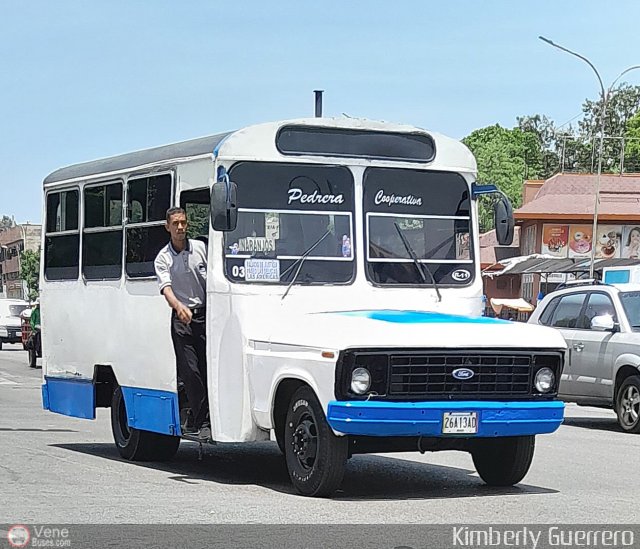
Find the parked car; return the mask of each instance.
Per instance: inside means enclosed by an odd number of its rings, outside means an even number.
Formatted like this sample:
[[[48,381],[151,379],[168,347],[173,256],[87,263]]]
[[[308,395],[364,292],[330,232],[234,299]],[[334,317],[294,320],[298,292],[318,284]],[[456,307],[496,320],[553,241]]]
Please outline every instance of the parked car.
[[[568,348],[565,364],[559,387],[559,397],[566,401],[586,405],[613,408],[616,412],[620,426],[627,432],[640,433],[640,284],[600,284],[592,283],[575,284],[551,293],[544,298],[530,318],[529,322],[557,328],[565,338]]]
[[[27,301],[12,299],[0,299],[0,351],[4,343],[19,343],[22,341],[21,336],[21,322],[20,313],[28,307]]]

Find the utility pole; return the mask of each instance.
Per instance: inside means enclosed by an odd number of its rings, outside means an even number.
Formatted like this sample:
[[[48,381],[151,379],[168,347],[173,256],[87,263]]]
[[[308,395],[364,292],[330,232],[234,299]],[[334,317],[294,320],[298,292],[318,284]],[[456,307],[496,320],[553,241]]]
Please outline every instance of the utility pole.
[[[595,73],[601,89],[601,98],[602,106],[600,116],[601,119],[597,174],[595,189],[593,226],[591,247],[590,278],[594,278],[594,270],[596,247],[595,243],[597,232],[597,227],[598,213],[600,200],[599,196],[601,180],[603,144],[604,140],[605,124],[607,104],[609,100],[614,86],[622,76],[631,71],[640,68],[640,65],[634,65],[624,70],[612,83],[606,91],[602,79],[596,68],[590,60],[583,56],[562,46],[555,43],[551,40],[539,35],[539,39],[552,46],[576,57],[587,63]]]

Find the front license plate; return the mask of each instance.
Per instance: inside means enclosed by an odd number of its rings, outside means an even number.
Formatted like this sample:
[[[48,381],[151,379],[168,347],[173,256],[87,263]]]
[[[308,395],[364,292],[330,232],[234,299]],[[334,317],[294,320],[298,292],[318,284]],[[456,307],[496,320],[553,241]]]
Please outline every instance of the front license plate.
[[[445,412],[443,415],[442,434],[476,434],[478,429],[477,412]]]

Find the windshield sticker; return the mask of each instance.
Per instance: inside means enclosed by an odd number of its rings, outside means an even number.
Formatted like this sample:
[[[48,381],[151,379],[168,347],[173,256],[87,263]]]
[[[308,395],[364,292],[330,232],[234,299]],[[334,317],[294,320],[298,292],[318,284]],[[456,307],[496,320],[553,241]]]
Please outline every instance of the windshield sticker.
[[[244,264],[245,270],[245,281],[266,282],[280,282],[280,264],[279,260],[265,259],[247,259]]]
[[[454,280],[462,282],[470,279],[471,278],[471,274],[468,270],[464,269],[458,269],[452,273],[452,277]]]
[[[470,259],[470,250],[469,233],[458,233],[456,236],[456,259],[462,259],[466,260]]]
[[[298,202],[302,204],[343,204],[345,200],[343,194],[323,194],[315,190],[310,194],[305,194],[301,188],[292,188],[288,190],[288,204],[290,205],[295,202]]]
[[[280,226],[279,217],[277,213],[271,212],[265,212],[265,234],[266,238],[271,239],[278,240],[280,237]]]
[[[407,195],[397,195],[393,194],[387,195],[384,190],[379,190],[375,196],[374,203],[377,205],[385,204],[390,207],[393,205],[398,204],[413,206],[422,206],[422,197],[417,197],[411,194]]]
[[[240,238],[238,242],[238,253],[271,252],[275,251],[275,239],[263,237],[246,237],[244,238]]]
[[[351,257],[351,245],[349,237],[347,235],[343,235],[342,238],[342,256],[345,257]]]

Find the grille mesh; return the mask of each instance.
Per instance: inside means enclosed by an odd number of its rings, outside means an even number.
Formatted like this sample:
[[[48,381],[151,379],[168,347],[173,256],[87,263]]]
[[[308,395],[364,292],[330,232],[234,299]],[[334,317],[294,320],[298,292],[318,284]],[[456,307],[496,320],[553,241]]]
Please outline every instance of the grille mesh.
[[[531,370],[532,356],[522,355],[458,354],[454,355],[440,354],[390,354],[390,373],[389,394],[397,396],[427,396],[444,395],[469,397],[475,395],[479,396],[496,395],[500,396],[517,395],[526,395],[531,393]],[[469,379],[459,380],[453,377],[452,372],[459,368],[468,368],[474,372],[474,376]]]

